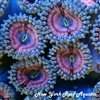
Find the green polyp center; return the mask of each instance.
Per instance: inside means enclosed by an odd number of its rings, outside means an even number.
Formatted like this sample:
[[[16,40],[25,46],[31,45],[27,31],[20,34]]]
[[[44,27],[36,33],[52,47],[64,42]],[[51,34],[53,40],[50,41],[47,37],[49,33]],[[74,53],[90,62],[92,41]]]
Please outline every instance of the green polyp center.
[[[74,56],[72,55],[70,55],[70,62],[74,62]]]
[[[67,27],[69,26],[68,21],[67,22],[66,18],[63,18],[64,25]]]
[[[22,42],[25,42],[27,40],[28,36],[27,34],[23,34],[22,38]]]
[[[31,76],[32,79],[38,75],[38,71],[34,71]]]

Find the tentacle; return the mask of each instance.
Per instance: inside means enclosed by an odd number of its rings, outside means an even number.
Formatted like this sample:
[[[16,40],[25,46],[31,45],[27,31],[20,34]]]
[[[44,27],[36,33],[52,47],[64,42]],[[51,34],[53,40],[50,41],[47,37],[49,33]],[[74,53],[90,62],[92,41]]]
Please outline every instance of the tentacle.
[[[5,10],[8,6],[9,2],[9,0],[0,0],[0,16],[2,16],[3,15]]]
[[[18,0],[18,4],[21,9],[26,11],[26,13],[32,14],[37,13],[41,11],[41,7],[49,2],[49,0],[32,0],[34,1],[30,0]]]
[[[95,24],[93,24],[93,29],[91,31],[92,35],[93,36],[89,38],[92,40],[92,45],[96,46],[95,47],[95,50],[96,48],[99,52],[100,53],[99,47],[100,45],[100,41],[99,43],[100,39],[100,33],[99,35],[100,31],[100,15],[98,16],[98,20],[95,20]]]
[[[11,75],[7,78],[10,79],[10,82],[8,82],[12,84],[17,88],[15,89],[21,92],[21,94],[32,95],[35,93],[40,92],[48,92],[49,90],[54,88],[54,84],[56,83],[56,74],[54,69],[48,61],[43,58],[44,59],[39,58],[35,58],[35,59],[27,61],[28,62],[18,62],[14,64],[11,66],[11,70],[7,72]]]
[[[26,59],[33,58],[34,56],[38,56],[42,53],[44,53],[44,50],[42,50],[46,47],[44,37],[38,30],[39,24],[38,26],[38,21],[30,15],[31,16],[27,16],[24,14],[23,16],[21,13],[18,15],[10,16],[9,14],[9,18],[8,20],[4,20],[4,24],[2,24],[2,36],[4,37],[3,39],[4,53],[8,55],[9,57],[10,55],[13,59],[24,60],[22,59],[28,60]]]
[[[92,51],[97,53],[93,54],[94,62],[94,70],[99,73],[100,73],[100,66],[99,68],[100,62],[99,58],[100,52],[100,15],[98,15],[98,19],[96,19],[94,24],[93,25],[93,29],[91,30],[92,36],[89,38],[93,41],[92,42],[91,44],[95,47],[93,48],[96,50]],[[99,53],[99,54],[98,55],[98,53]]]

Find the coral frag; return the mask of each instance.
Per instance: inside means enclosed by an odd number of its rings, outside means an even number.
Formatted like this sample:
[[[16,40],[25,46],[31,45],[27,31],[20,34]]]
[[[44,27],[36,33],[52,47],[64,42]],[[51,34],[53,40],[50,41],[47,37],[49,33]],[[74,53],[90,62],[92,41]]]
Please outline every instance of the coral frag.
[[[99,80],[100,74],[100,20],[100,0],[17,0],[17,5],[19,8],[14,7],[21,13],[17,14],[17,11],[13,16],[12,13],[15,9],[11,11],[6,20],[1,19],[0,40],[0,62],[1,68],[6,64],[3,60],[5,56],[9,63],[9,57],[12,58],[11,62],[12,62],[11,66],[7,65],[4,72],[0,70],[0,74],[2,78],[3,73],[8,72],[7,74],[8,80],[4,82],[0,82],[0,95],[0,99],[7,100],[15,100],[17,96],[16,97],[14,93],[9,85],[16,91],[16,95],[19,93],[22,100],[57,100],[77,100],[81,98],[56,96],[55,98],[51,98],[48,96],[50,91],[56,91],[60,90],[64,94],[68,88],[69,93],[73,93],[75,90],[77,94],[78,88],[71,88],[66,86],[62,86],[64,84],[61,82],[76,82],[75,84],[79,81],[81,85],[82,80],[85,80],[85,84],[89,87],[85,90],[92,88],[91,90],[92,91],[94,84],[95,86],[93,92],[97,94],[93,99],[98,100],[100,99],[100,84]],[[4,13],[9,3],[9,0],[0,0],[0,16],[4,15],[4,19],[8,13]],[[91,71],[99,76],[97,79],[90,81],[91,85],[87,82],[87,77],[89,77]],[[46,92],[47,94],[45,97],[40,95],[36,97],[34,95],[39,92],[43,93]],[[93,73],[93,79],[94,79],[95,75]],[[61,84],[61,88],[57,84]],[[1,78],[1,81],[6,80]],[[79,90],[84,91],[82,89],[83,87]],[[12,7],[14,6],[9,5]],[[81,87],[76,86],[79,88]]]

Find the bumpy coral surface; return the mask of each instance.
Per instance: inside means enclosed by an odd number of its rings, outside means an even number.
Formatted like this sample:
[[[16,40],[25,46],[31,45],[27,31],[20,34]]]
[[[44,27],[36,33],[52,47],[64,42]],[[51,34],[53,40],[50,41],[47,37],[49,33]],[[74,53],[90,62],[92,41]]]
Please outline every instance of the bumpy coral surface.
[[[100,39],[100,0],[9,0],[0,0],[0,25],[1,23],[0,30],[0,99],[5,100],[63,100],[99,100],[100,98]],[[86,94],[93,92],[95,95],[93,97],[89,96],[83,97],[83,93],[78,98],[74,96],[67,96],[67,91],[69,94],[80,93],[86,92]],[[66,94],[65,97],[61,94]],[[14,90],[14,92],[11,91]]]

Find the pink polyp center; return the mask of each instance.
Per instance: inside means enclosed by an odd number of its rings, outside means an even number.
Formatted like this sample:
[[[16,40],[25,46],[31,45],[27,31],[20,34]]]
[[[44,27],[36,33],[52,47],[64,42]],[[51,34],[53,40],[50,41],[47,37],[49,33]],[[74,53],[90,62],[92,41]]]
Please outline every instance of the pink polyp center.
[[[48,75],[46,71],[40,66],[42,65],[35,65],[37,66],[33,66],[26,68],[27,67],[18,69],[17,76],[18,80],[20,83],[22,85],[26,87],[31,87],[29,88],[40,86],[42,86],[46,84],[48,80]],[[29,75],[32,71],[33,69],[33,73],[34,75],[34,71],[37,71],[41,73],[41,75],[39,77],[33,78],[33,80],[28,77]],[[34,77],[33,75],[31,76]]]
[[[68,74],[70,74],[70,69],[73,68],[74,73],[76,73],[80,71],[83,67],[84,63],[84,56],[81,50],[74,48],[73,50],[73,54],[70,54],[70,49],[65,49],[61,50],[58,52],[56,58],[57,56],[57,61],[59,65],[59,66],[62,70]]]
[[[35,29],[31,24],[27,24],[27,28],[26,32],[28,35],[27,36],[28,42],[25,46],[25,43],[24,46],[22,42],[21,44],[21,39],[20,41],[18,36],[23,32],[25,32],[25,29],[24,24],[20,23],[15,23],[17,24],[14,24],[11,28],[9,32],[10,34],[10,38],[11,44],[13,48],[14,49],[19,51],[20,52],[30,51],[31,50],[36,49],[36,48],[38,45],[38,37],[36,33]]]
[[[92,6],[96,1],[97,0],[79,0],[84,3],[88,6]]]
[[[70,33],[71,35],[74,34],[80,30],[82,26],[82,22],[81,19],[65,10],[65,9],[57,7],[58,8],[54,8],[50,13],[48,17],[48,24],[53,33],[54,34],[58,36],[64,36],[64,35],[68,36]]]

